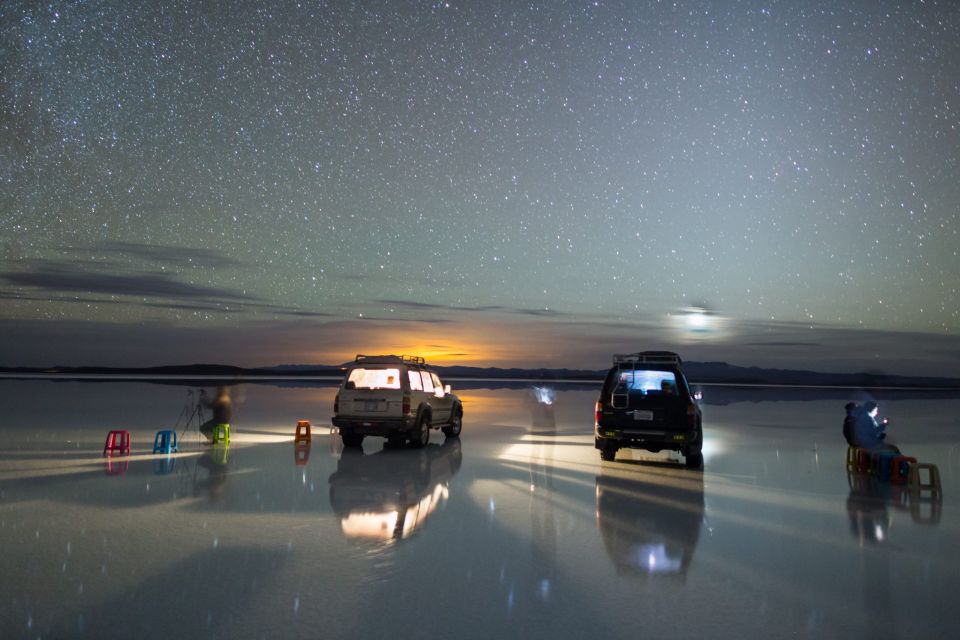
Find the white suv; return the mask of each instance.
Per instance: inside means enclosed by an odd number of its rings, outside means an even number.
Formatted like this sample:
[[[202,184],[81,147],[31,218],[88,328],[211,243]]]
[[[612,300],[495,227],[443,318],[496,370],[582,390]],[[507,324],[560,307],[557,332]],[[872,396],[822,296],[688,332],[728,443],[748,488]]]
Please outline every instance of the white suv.
[[[446,437],[457,437],[461,433],[463,410],[459,398],[450,392],[449,385],[444,386],[435,372],[430,371],[422,357],[387,355],[357,355],[354,364],[348,369],[335,398],[332,422],[338,429],[345,447],[359,447],[366,435],[386,437],[391,444],[399,444],[407,440],[415,448],[423,447],[429,442],[430,428],[442,429]]]

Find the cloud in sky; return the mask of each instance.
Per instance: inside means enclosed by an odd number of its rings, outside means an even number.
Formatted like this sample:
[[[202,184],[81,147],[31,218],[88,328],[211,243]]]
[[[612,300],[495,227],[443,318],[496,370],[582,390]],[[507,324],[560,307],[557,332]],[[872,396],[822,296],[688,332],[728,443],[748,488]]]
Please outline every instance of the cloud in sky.
[[[261,298],[230,289],[209,287],[182,282],[165,273],[120,273],[102,270],[95,264],[83,262],[69,262],[54,260],[35,260],[28,263],[25,269],[0,272],[0,280],[12,286],[44,291],[54,296],[71,293],[154,298],[173,300],[185,300],[244,301],[255,302]]]
[[[83,253],[103,253],[137,257],[153,262],[215,269],[242,267],[242,262],[221,252],[208,249],[178,246],[158,245],[130,242],[104,241],[88,247],[80,247],[76,250]]]

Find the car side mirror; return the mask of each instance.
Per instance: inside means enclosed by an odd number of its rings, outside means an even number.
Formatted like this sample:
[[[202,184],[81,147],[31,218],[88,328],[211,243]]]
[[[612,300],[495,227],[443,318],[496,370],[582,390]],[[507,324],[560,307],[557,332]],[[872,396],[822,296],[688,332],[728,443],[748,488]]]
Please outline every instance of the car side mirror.
[[[702,391],[698,390],[694,392],[693,396],[695,400],[699,402],[702,398]]]
[[[450,394],[451,392],[451,387],[449,384],[445,384],[443,388],[445,394]]]
[[[355,382],[351,380],[349,380],[344,384],[344,389],[349,390],[355,389]]]

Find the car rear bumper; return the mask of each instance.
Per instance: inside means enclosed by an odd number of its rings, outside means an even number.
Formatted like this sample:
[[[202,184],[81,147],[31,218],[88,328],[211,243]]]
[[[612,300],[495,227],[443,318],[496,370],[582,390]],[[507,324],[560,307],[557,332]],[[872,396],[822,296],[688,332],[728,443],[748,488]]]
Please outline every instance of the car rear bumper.
[[[340,417],[332,417],[332,424],[342,430],[349,430],[357,434],[379,436],[385,436],[399,432],[407,432],[413,429],[415,422],[414,417],[386,419],[380,419],[357,417]]]
[[[595,448],[603,450],[613,446],[617,448],[637,448],[651,450],[674,450],[679,451],[692,447],[699,447],[702,439],[700,431],[695,429],[687,430],[672,430],[604,427],[597,425],[595,429]]]

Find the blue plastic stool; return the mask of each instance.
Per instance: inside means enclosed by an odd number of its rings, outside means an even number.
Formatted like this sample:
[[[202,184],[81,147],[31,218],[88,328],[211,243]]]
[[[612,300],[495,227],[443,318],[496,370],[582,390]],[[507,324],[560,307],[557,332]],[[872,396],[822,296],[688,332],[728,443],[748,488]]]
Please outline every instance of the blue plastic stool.
[[[153,449],[153,453],[168,453],[177,452],[178,450],[177,436],[175,431],[171,430],[161,430],[156,433]]]

